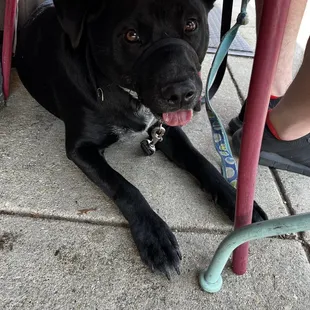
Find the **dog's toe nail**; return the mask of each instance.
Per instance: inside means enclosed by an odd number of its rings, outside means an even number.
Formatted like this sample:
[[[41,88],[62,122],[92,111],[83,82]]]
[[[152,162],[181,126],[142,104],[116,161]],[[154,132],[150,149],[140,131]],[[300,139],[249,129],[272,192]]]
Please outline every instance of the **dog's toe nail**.
[[[165,274],[168,280],[171,281],[171,277],[169,272],[166,270],[165,269]]]
[[[177,249],[177,254],[180,260],[182,260],[182,255],[179,249]]]

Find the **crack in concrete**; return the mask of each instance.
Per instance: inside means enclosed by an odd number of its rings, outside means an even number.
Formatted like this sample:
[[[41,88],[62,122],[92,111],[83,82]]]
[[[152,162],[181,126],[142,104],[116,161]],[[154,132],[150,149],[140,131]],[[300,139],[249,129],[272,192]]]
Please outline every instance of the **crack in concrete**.
[[[284,204],[289,215],[296,215],[296,211],[293,207],[290,199],[286,192],[284,185],[276,169],[270,169],[272,175],[274,179]],[[310,246],[305,239],[305,236],[303,232],[301,232],[296,234],[297,238],[297,240],[301,243],[306,255],[309,262],[310,264]]]
[[[97,225],[111,227],[125,228],[129,228],[129,223],[124,223],[109,221],[100,220],[83,218],[69,218],[71,217],[52,215],[35,213],[31,212],[17,212],[4,210],[0,210],[0,215],[4,215],[22,217],[29,218],[46,220],[63,221],[74,223],[81,223],[93,225]],[[229,230],[221,229],[204,228],[188,227],[173,226],[173,225],[169,227],[175,232],[190,233],[195,233],[199,234],[208,233],[223,235],[227,235],[231,232]]]
[[[278,173],[275,169],[270,168],[271,173],[277,186],[278,192],[279,192],[286,210],[289,215],[296,215],[296,213],[289,198],[287,194],[283,183]]]
[[[241,103],[241,107],[242,106],[245,99],[242,94],[241,90],[236,79],[235,78],[233,73],[232,70],[231,65],[230,67],[229,62],[227,62],[227,70],[236,89],[238,97],[239,97]]]
[[[302,245],[306,254],[307,258],[310,264],[310,245],[305,239],[305,233],[303,232],[300,233],[302,241]]]
[[[85,219],[72,218],[63,216],[59,216],[34,213],[30,212],[17,212],[4,210],[0,210],[0,215],[3,215],[15,217],[19,217],[46,220],[61,221],[73,223],[79,223],[100,226],[112,227],[129,229],[129,223],[124,223],[91,219]],[[172,225],[170,227],[173,232],[202,234],[211,234],[222,235],[223,239],[231,233],[233,232],[233,229],[229,230],[214,228],[181,227]],[[305,247],[309,248],[309,254],[310,252],[310,246],[302,239],[298,238],[294,235],[284,235],[278,236],[268,237],[268,239],[276,239],[285,240],[296,241],[300,243]],[[306,255],[309,256],[310,260],[310,255]]]
[[[81,218],[82,219],[74,218],[69,218],[71,217],[52,215],[35,213],[31,212],[17,212],[4,210],[0,210],[0,215],[4,215],[22,217],[29,218],[46,220],[63,221],[75,223],[84,223],[86,224],[97,225],[115,227],[129,228],[128,224],[126,223],[114,222],[110,222],[102,220],[91,219]]]

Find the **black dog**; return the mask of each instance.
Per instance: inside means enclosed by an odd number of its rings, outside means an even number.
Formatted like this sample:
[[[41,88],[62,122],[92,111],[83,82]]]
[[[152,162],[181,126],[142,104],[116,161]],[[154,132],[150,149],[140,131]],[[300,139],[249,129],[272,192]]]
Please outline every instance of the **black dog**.
[[[164,272],[169,278],[169,270],[174,267],[178,273],[181,256],[176,239],[167,225],[151,208],[140,191],[109,166],[104,157],[104,150],[127,132],[151,131],[159,118],[165,123],[166,133],[163,141],[155,146],[179,166],[187,170],[200,181],[202,188],[210,192],[230,219],[234,217],[236,190],[228,184],[217,170],[195,149],[179,126],[186,124],[191,119],[193,110],[199,103],[202,87],[199,74],[208,44],[208,30],[207,17],[214,1],[208,0],[55,0],[46,2],[38,8],[20,34],[16,56],[16,64],[21,80],[32,96],[49,111],[64,121],[65,127],[67,156],[96,184],[113,200],[127,220],[142,259],[149,267]],[[255,202],[253,221],[260,221],[268,218]],[[135,91],[138,97],[131,95]]]

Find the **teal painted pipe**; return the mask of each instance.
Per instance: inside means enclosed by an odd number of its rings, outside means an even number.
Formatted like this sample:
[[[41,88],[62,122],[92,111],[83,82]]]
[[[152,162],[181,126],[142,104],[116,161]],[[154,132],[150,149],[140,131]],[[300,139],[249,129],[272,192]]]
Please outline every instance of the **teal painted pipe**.
[[[243,243],[253,240],[279,235],[295,233],[310,230],[310,213],[301,214],[274,219],[245,226],[229,234],[220,244],[208,268],[200,274],[200,284],[203,290],[212,293],[218,292],[222,286],[222,279],[221,274],[233,250]]]

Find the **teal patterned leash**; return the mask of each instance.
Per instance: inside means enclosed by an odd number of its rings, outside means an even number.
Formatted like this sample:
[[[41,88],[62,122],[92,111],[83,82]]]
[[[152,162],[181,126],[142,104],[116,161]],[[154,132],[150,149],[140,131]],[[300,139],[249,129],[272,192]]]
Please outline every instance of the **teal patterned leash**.
[[[216,150],[221,158],[221,168],[222,174],[231,185],[235,187],[237,186],[238,170],[237,165],[233,156],[227,136],[223,125],[219,117],[218,117],[211,104],[209,96],[209,92],[214,81],[220,66],[225,58],[232,43],[237,34],[239,27],[248,23],[248,19],[246,10],[249,0],[242,0],[241,11],[237,18],[236,24],[226,33],[221,42],[216,53],[207,79],[205,96],[202,98],[205,102],[208,115],[212,130],[213,139]]]

